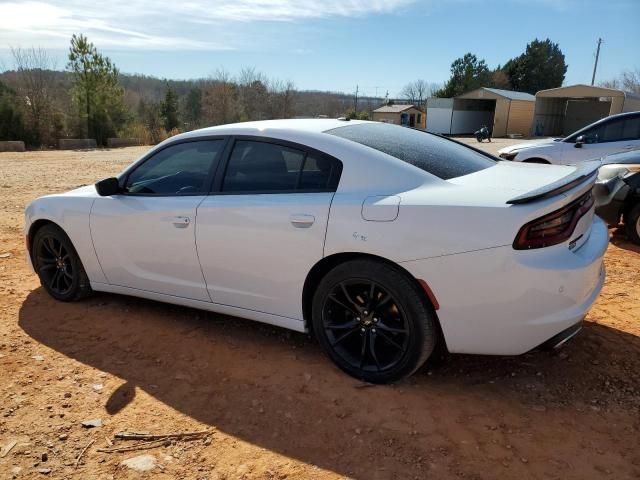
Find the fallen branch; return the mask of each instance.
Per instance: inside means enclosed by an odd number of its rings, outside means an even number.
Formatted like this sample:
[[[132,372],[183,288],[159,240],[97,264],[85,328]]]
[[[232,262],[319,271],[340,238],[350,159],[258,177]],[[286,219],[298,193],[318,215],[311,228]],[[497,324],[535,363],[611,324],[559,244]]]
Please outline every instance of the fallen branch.
[[[164,434],[153,434],[137,432],[119,432],[114,435],[115,438],[126,440],[150,440],[185,439],[191,439],[200,438],[208,435],[212,432],[209,430],[202,430],[204,431],[188,432],[180,432]]]
[[[115,453],[131,451],[137,450],[141,450],[154,448],[162,446],[167,439],[163,439],[165,438],[142,442],[134,445],[124,446],[126,447],[105,448],[97,449],[98,452],[105,453]]]
[[[77,469],[80,461],[82,457],[86,451],[95,441],[95,439],[93,439],[85,446],[76,459],[74,467],[74,469]]]
[[[163,434],[152,434],[145,432],[119,432],[114,435],[115,438],[123,440],[144,440],[141,442],[133,445],[109,448],[101,448],[96,451],[106,453],[113,453],[147,449],[155,448],[163,445],[167,442],[173,440],[184,440],[189,441],[205,437],[211,434],[211,430],[204,430],[193,432],[179,432]]]

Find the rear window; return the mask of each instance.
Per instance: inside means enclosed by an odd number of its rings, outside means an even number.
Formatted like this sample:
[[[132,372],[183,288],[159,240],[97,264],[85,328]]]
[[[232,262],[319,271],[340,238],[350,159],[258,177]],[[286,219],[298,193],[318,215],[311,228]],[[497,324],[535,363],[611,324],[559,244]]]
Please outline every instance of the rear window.
[[[496,162],[489,157],[472,149],[450,140],[433,135],[426,132],[382,123],[367,123],[350,125],[329,130],[326,133],[350,140],[390,155],[419,168],[444,180],[466,175],[494,166]]]

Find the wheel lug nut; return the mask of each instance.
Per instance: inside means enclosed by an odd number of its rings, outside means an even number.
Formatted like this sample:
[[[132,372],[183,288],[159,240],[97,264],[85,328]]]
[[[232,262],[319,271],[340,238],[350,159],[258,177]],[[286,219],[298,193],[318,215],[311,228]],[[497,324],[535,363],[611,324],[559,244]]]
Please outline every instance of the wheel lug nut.
[[[372,330],[372,333],[376,333],[376,329],[374,327]]]
[[[361,318],[360,317],[356,317],[357,322],[358,321],[361,321]]]

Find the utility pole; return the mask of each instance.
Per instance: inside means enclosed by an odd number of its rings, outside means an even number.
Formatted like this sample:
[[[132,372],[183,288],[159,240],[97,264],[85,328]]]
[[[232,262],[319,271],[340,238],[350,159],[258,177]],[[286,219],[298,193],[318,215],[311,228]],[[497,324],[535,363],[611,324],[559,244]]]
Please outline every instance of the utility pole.
[[[358,104],[358,94],[359,88],[357,84],[356,88],[355,97],[355,111],[357,114]]]
[[[596,55],[595,60],[592,78],[591,85],[593,86],[595,81],[596,71],[598,63],[599,56],[601,44],[604,42],[601,38],[598,38]]]

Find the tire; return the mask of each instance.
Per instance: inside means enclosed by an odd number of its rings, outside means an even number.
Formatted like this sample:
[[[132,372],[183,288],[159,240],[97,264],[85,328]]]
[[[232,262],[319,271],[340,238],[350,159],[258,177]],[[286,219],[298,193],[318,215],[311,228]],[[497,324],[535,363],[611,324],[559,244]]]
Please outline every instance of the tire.
[[[34,237],[31,252],[33,264],[42,286],[51,296],[57,300],[66,302],[79,300],[91,293],[90,283],[80,259],[70,240],[63,230],[55,225],[49,224],[39,228]]]
[[[640,203],[636,203],[636,205],[632,207],[627,215],[625,215],[624,222],[625,230],[629,239],[635,244],[640,245]]]
[[[339,368],[354,377],[370,383],[390,383],[410,375],[423,365],[435,348],[438,335],[435,312],[420,289],[404,271],[385,263],[368,260],[352,260],[339,265],[329,272],[320,282],[314,294],[312,306],[312,326],[314,334],[325,352]]]

